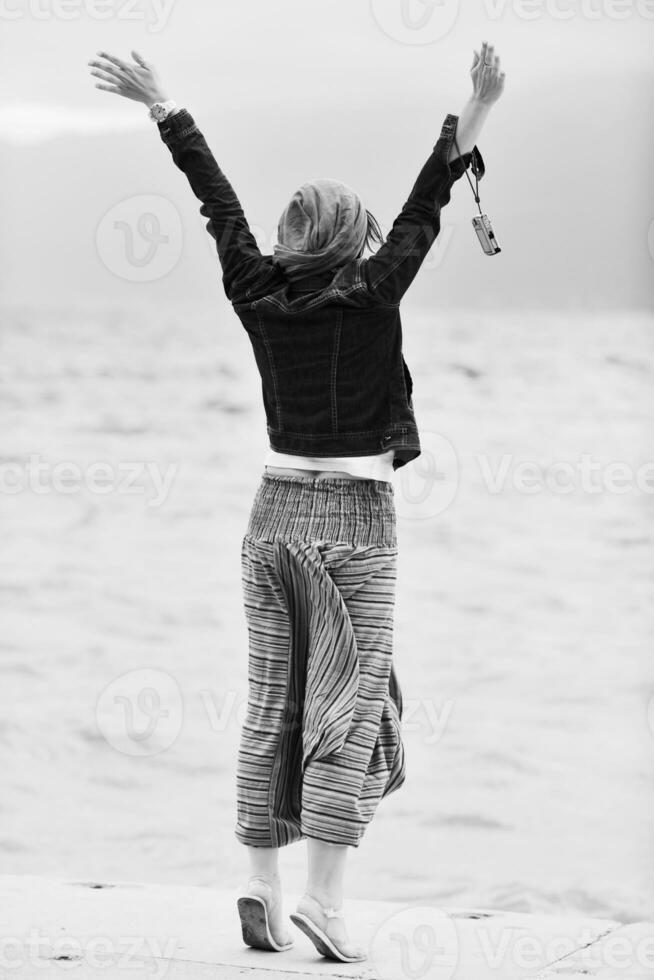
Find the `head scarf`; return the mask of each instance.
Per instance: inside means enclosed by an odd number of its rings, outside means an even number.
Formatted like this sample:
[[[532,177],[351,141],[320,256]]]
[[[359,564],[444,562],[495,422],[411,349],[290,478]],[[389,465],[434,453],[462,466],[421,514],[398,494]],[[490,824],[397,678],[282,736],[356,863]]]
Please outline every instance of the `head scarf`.
[[[295,192],[278,223],[278,242],[273,249],[273,262],[280,265],[288,275],[318,273],[343,264],[359,255],[362,250],[368,230],[367,212],[355,191],[342,182],[328,178],[317,178],[305,183]]]

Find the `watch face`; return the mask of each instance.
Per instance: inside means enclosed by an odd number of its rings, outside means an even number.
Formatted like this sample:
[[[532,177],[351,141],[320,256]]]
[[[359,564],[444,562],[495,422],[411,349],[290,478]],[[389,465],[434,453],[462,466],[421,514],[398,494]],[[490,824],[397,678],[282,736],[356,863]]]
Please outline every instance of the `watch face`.
[[[166,118],[167,113],[164,107],[160,104],[155,104],[151,109],[151,113],[153,117],[156,121],[161,121]]]

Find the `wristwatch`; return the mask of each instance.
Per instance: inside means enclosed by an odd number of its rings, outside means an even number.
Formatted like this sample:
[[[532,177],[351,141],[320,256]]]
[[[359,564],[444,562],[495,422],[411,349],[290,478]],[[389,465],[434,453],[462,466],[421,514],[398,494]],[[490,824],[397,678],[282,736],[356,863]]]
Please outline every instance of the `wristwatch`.
[[[164,102],[155,102],[150,108],[149,113],[149,117],[156,122],[163,122],[167,117],[177,106],[174,100],[171,99]]]

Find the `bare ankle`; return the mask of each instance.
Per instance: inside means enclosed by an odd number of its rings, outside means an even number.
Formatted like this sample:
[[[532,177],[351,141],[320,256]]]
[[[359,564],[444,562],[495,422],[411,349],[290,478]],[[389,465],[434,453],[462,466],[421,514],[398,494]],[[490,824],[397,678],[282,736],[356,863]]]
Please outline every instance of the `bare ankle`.
[[[274,885],[279,882],[279,871],[273,872],[250,872],[250,878],[261,879],[269,882]]]
[[[304,894],[315,900],[324,908],[333,908],[340,909],[342,904],[343,898],[342,893],[321,888],[307,887]]]

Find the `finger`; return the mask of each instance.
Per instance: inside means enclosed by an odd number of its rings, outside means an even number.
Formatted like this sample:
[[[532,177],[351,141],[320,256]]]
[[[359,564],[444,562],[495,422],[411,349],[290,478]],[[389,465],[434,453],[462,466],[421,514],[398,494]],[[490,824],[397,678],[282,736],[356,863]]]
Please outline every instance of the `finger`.
[[[129,69],[129,66],[124,62],[122,60],[108,54],[108,53],[101,51],[97,52],[100,57],[104,58],[116,66],[123,70]]]
[[[103,90],[119,94],[121,90],[117,87],[96,83],[95,87]]]
[[[118,72],[120,70],[111,63],[93,59],[88,61],[88,65],[96,67],[101,68],[106,71],[114,72]]]
[[[116,84],[116,78],[108,73],[103,72],[98,70],[92,70],[90,74],[102,79],[103,80],[110,83]]]
[[[473,53],[473,59],[471,67],[471,69],[474,69],[475,65],[477,64],[479,59],[479,55],[476,50]]]
[[[151,67],[147,61],[136,51],[132,49],[131,54],[133,58],[141,67],[145,68],[149,68]]]
[[[114,78],[125,81],[130,80],[130,76],[120,69],[112,64],[98,61],[90,61],[89,64],[102,70],[109,74]]]

